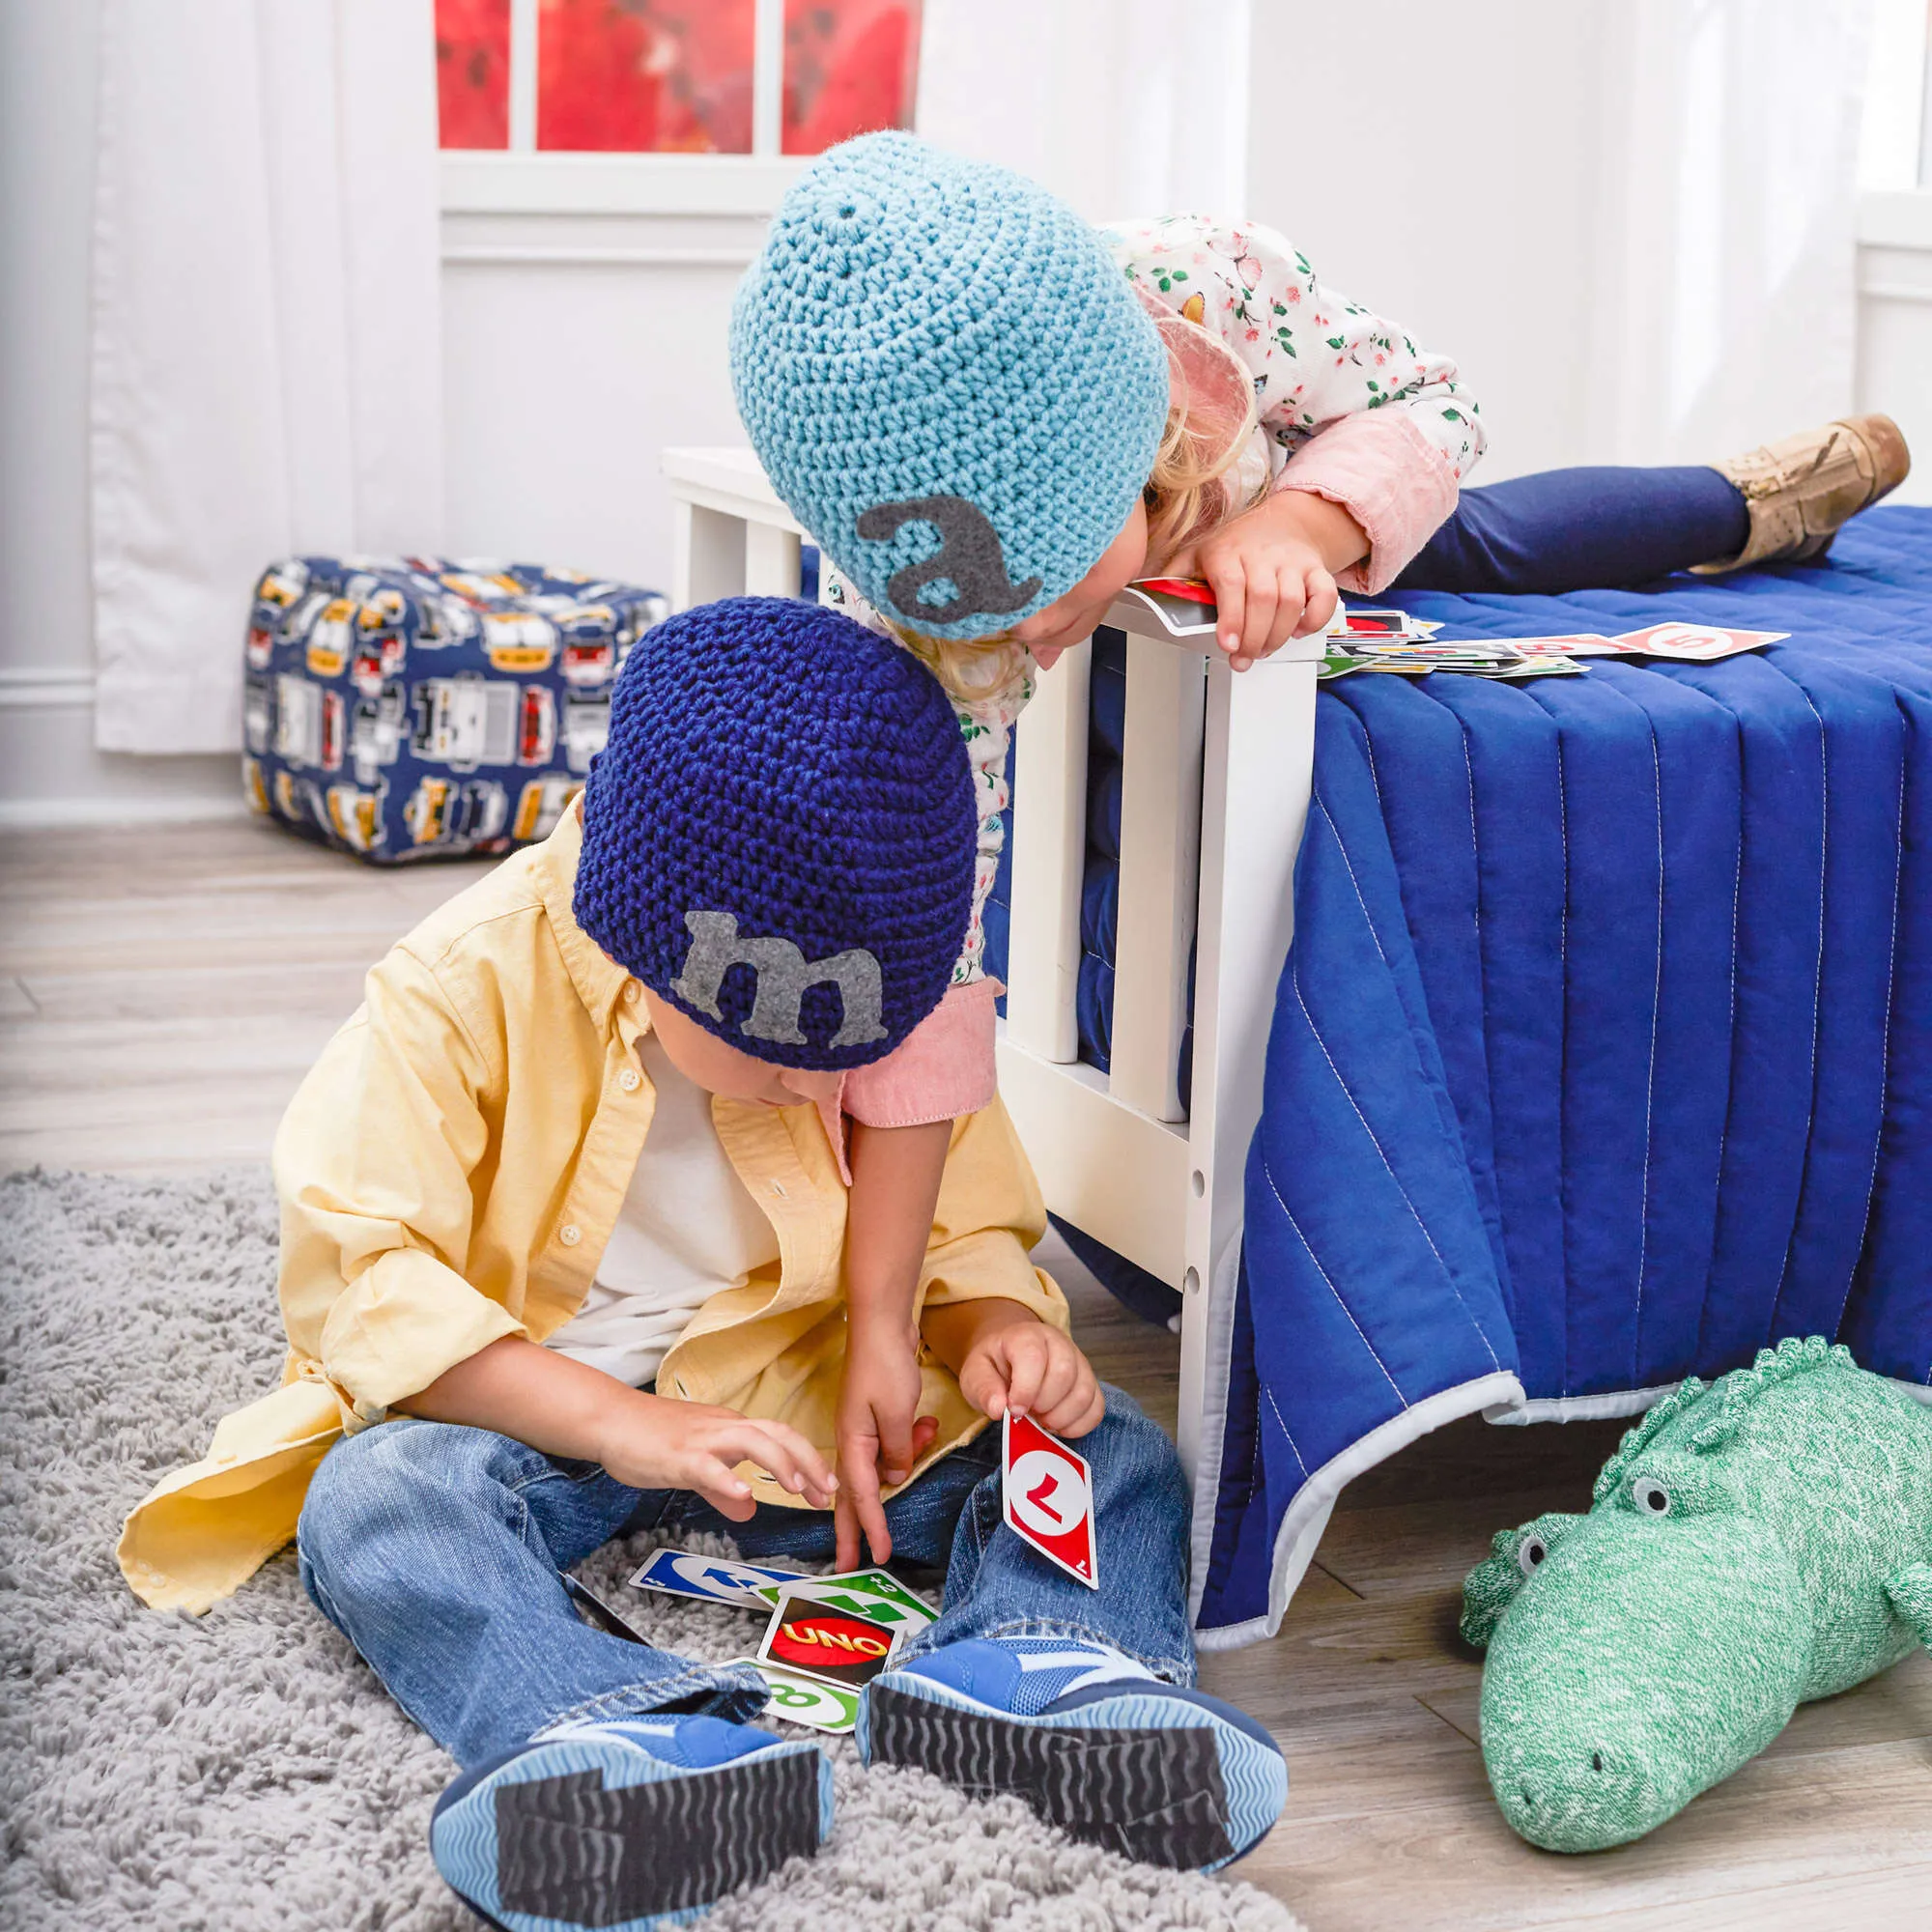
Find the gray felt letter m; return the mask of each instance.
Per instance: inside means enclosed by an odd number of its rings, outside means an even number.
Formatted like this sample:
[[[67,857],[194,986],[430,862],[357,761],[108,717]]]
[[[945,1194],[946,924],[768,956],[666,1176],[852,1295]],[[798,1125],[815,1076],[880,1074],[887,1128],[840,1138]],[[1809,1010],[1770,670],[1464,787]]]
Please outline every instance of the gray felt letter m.
[[[794,942],[779,937],[740,937],[734,913],[695,910],[684,915],[694,938],[681,974],[669,989],[692,1008],[722,1021],[718,998],[725,973],[736,963],[750,966],[757,978],[753,1005],[740,1031],[750,1037],[783,1044],[809,1044],[798,1024],[804,993],[810,985],[830,982],[838,988],[842,1002],[842,1024],[828,1044],[834,1049],[886,1038],[882,1023],[882,975],[877,959],[867,950],[850,949],[826,959],[808,961]]]

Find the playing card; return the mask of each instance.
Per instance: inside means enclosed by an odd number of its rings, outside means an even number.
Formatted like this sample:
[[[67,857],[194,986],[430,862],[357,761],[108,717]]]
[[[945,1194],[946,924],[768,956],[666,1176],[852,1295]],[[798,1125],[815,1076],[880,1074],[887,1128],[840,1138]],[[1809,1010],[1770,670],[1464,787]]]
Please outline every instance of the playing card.
[[[1614,640],[1622,653],[1693,661],[1711,661],[1784,639],[1789,633],[1730,629],[1675,622],[1655,625],[1617,637]]]
[[[825,1577],[814,1580],[828,1584],[840,1584],[876,1593],[924,1614],[928,1621],[936,1620],[938,1612],[928,1602],[910,1589],[886,1570],[875,1568]]]
[[[1371,659],[1410,660],[1444,662],[1504,660],[1514,661],[1521,655],[1511,640],[1493,639],[1445,641],[1428,638],[1350,637],[1345,646],[1357,654]]]
[[[567,1574],[561,1577],[565,1590],[588,1621],[610,1634],[635,1643],[643,1644],[646,1640],[634,1630],[610,1606],[574,1577]]]
[[[1491,670],[1472,666],[1453,668],[1494,679],[1520,680],[1550,676],[1582,674],[1586,667],[1570,659],[1557,656],[1530,657]]]
[[[838,1687],[859,1689],[884,1668],[904,1632],[871,1617],[830,1605],[800,1589],[786,1589],[780,1599],[757,1653],[759,1667],[769,1663],[783,1671]]]
[[[1007,1413],[1004,1425],[1004,1515],[1007,1524],[1032,1547],[1090,1588],[1099,1588],[1090,1464],[1030,1419]]]
[[[1576,634],[1540,638],[1512,638],[1506,640],[1510,647],[1527,657],[1577,657],[1623,654],[1625,648],[1611,638],[1599,634]]]
[[[885,1624],[896,1632],[912,1634],[936,1621],[936,1612],[895,1583],[885,1572],[858,1572],[849,1577],[805,1577],[791,1584],[764,1586],[756,1594],[766,1604],[776,1605],[786,1593],[795,1598],[810,1597],[812,1601]]]
[[[731,1661],[756,1669],[771,1689],[770,1713],[786,1720],[835,1735],[850,1734],[855,1728],[860,1696],[852,1691],[789,1672],[757,1658],[744,1658]]]
[[[762,1585],[791,1581],[802,1574],[786,1567],[754,1565],[661,1548],[629,1579],[633,1587],[752,1608],[766,1607],[756,1593]]]
[[[1137,601],[1155,615],[1168,635],[1176,638],[1211,636],[1215,629],[1217,611],[1211,602],[1204,604],[1194,598],[1181,596],[1170,589],[1151,587],[1154,583],[1184,582],[1178,580],[1153,580],[1150,582],[1129,584],[1122,595]]]
[[[1211,586],[1204,580],[1196,578],[1153,577],[1135,581],[1135,587],[1153,591],[1190,603],[1214,608],[1216,604],[1216,595]]]
[[[1443,627],[1439,624],[1416,618],[1409,613],[1396,609],[1339,606],[1337,614],[1340,619],[1339,634],[1350,637],[1401,638],[1428,638]]]

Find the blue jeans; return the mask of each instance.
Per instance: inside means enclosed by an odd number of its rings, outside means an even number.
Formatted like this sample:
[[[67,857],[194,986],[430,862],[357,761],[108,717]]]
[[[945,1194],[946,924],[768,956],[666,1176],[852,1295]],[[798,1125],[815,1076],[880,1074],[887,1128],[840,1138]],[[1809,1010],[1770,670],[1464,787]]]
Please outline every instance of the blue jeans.
[[[594,1629],[580,1617],[559,1577],[613,1536],[646,1529],[675,1538],[700,1531],[728,1533],[747,1556],[834,1557],[834,1524],[829,1513],[761,1506],[750,1523],[732,1523],[693,1492],[627,1489],[594,1463],[559,1461],[490,1431],[406,1418],[389,1421],[340,1441],[322,1463],[308,1492],[298,1533],[300,1574],[312,1600],[359,1651],[407,1713],[465,1767],[501,1755],[556,1721],[676,1710],[745,1720],[764,1706],[765,1687],[753,1671],[695,1662]],[[896,1557],[948,1567],[942,1615],[902,1656],[967,1638],[1010,1634],[1106,1641],[1171,1682],[1192,1685],[1195,1656],[1186,1612],[1187,1492],[1173,1443],[1126,1395],[1108,1387],[1106,1419],[1078,1445],[1093,1466],[1101,1588],[1092,1591],[1037,1555],[1003,1523],[998,1428],[944,1459],[885,1506]],[[747,1652],[763,1633],[747,1614]]]
[[[1748,508],[1740,491],[1716,469],[1703,467],[1638,468],[1592,467],[1547,471],[1463,492],[1457,509],[1392,583],[1395,590],[1558,594],[1583,588],[1627,586],[1738,554],[1748,536]]]

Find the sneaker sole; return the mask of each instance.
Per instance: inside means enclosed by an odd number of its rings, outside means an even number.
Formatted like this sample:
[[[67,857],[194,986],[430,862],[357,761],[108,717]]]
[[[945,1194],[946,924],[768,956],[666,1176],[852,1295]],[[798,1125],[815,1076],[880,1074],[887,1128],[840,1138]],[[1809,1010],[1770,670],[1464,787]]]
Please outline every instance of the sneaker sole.
[[[895,1672],[873,1682],[862,1706],[857,1739],[866,1761],[923,1769],[977,1797],[1010,1793],[1070,1836],[1167,1869],[1216,1869],[1252,1851],[1281,1815],[1288,1789],[1287,1767],[1276,1746],[1255,1734],[1248,1719],[1198,1693],[1142,1686],[1131,1691],[1097,1691],[1089,1702],[1025,1719],[979,1703],[928,1678]]]
[[[555,1932],[581,1926],[629,1932],[694,1919],[726,1894],[770,1874],[793,1857],[813,1855],[832,1830],[832,1766],[813,1745],[774,1741],[774,1747],[705,1770],[676,1766],[610,1740],[566,1738],[523,1750],[460,1781],[438,1806],[431,1828],[431,1849],[442,1876],[469,1906],[499,1932]]]

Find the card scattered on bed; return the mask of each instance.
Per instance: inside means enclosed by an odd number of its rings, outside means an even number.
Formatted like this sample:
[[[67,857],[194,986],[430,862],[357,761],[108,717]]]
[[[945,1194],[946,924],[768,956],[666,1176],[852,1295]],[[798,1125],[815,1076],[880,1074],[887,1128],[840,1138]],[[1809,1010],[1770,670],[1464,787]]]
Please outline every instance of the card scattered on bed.
[[[1668,622],[1613,637],[1591,633],[1520,639],[1442,639],[1434,634],[1442,627],[1434,624],[1379,637],[1354,628],[1326,634],[1327,653],[1317,674],[1325,679],[1359,670],[1415,676],[1443,671],[1509,679],[1578,674],[1586,668],[1579,660],[1598,656],[1708,662],[1781,640],[1790,634]],[[1402,612],[1350,612],[1377,619]]]

